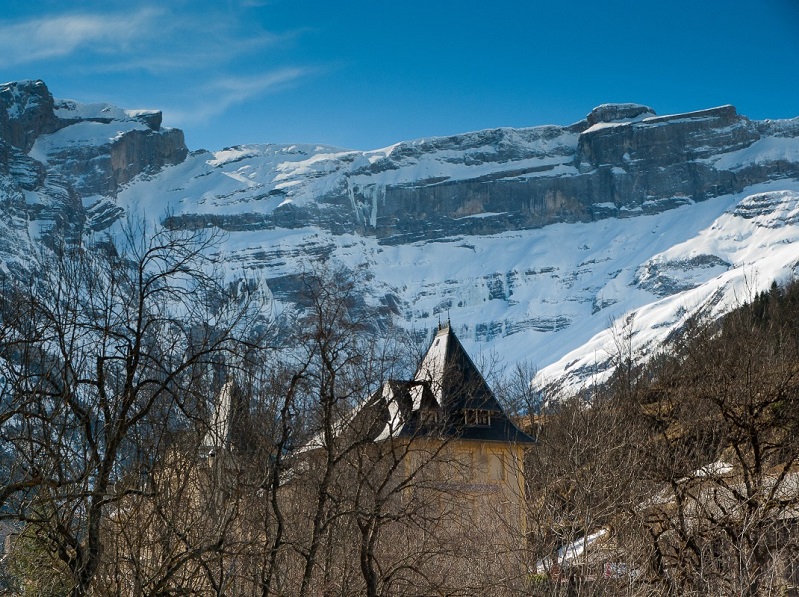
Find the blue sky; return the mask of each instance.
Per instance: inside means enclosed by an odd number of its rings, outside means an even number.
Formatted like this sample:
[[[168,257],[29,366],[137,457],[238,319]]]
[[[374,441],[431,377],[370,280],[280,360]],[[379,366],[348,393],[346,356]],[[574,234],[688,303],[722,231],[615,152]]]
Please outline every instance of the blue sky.
[[[217,149],[238,143],[297,142],[322,143],[357,149],[379,148],[401,140],[502,126],[570,124],[602,102],[646,103],[662,115],[731,103],[751,119],[799,117],[799,0],[702,0],[512,1],[432,0],[323,2],[318,0],[179,0],[175,2],[4,0],[0,21],[0,81],[43,78],[55,96],[84,102],[105,101],[127,108],[163,109],[165,124],[184,129],[189,148]]]

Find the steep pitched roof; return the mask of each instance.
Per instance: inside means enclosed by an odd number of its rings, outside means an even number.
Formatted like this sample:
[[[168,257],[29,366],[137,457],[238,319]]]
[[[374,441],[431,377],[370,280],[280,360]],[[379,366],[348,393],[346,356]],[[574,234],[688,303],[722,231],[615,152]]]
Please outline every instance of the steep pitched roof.
[[[462,410],[466,408],[480,409],[495,412],[502,412],[501,407],[479,371],[466,352],[451,327],[447,324],[439,328],[414,377],[414,381],[429,387],[439,407],[450,410]],[[415,399],[414,406],[418,407]]]
[[[379,409],[380,431],[372,426],[375,439],[427,435],[434,435],[481,441],[496,441],[526,444],[535,443],[533,438],[519,430],[507,416],[483,377],[461,344],[451,327],[447,324],[439,328],[412,381],[386,383],[370,400],[368,409],[375,415]]]

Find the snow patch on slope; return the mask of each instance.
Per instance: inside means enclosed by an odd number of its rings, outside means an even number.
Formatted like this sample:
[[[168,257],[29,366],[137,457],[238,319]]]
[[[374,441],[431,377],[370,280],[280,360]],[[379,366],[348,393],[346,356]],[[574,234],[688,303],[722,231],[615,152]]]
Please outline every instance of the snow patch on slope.
[[[720,271],[705,267],[705,280],[693,279],[692,287],[627,311],[619,321],[624,323],[601,330],[582,346],[571,351],[542,369],[537,382],[544,385],[555,380],[568,390],[577,390],[593,382],[601,382],[610,375],[620,336],[631,343],[633,350],[642,357],[656,353],[673,330],[682,326],[688,318],[700,312],[714,318],[753,298],[755,294],[768,288],[773,280],[785,281],[799,275],[799,254],[796,247],[799,242],[799,183],[792,181],[789,189],[769,190],[744,196],[695,235],[646,261],[644,265],[654,263],[671,264],[674,269],[698,256],[710,256],[727,265]]]
[[[78,122],[55,132],[51,134],[43,135],[37,138],[29,154],[33,158],[46,165],[49,161],[50,156],[85,146],[97,147],[110,144],[119,139],[126,133],[135,130],[148,130],[147,126],[139,122],[130,120],[106,123],[87,121]]]
[[[747,147],[709,158],[700,161],[712,164],[715,168],[725,170],[738,170],[746,166],[780,161],[799,162],[799,145],[794,138],[786,137],[767,137],[756,141]]]

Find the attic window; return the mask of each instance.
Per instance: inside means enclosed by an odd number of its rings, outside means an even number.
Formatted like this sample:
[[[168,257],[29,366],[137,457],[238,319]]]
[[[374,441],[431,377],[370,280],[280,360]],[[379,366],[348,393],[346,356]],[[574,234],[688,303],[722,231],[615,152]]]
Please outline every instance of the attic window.
[[[490,426],[491,422],[491,412],[487,410],[473,409],[465,409],[464,414],[465,424],[468,426]]]

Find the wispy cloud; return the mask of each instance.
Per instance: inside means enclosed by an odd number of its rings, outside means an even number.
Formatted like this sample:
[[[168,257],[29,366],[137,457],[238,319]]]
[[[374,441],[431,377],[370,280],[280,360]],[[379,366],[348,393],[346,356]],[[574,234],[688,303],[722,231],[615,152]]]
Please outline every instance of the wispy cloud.
[[[120,3],[95,0],[80,3],[80,8],[61,7],[55,0],[42,1],[42,5],[28,5],[27,16],[0,16],[0,68],[46,78],[56,72],[60,87],[57,94],[78,99],[82,97],[74,88],[103,88],[94,95],[130,107],[130,101],[163,109],[166,124],[185,128],[206,125],[232,108],[257,98],[283,91],[316,75],[325,67],[298,65],[293,50],[312,30],[300,25],[288,30],[272,30],[269,10],[255,10],[269,4],[270,0],[179,0],[156,7],[153,0],[129,0],[126,11],[120,10]],[[109,98],[109,88],[117,94]]]
[[[285,68],[279,70],[255,76],[245,77],[227,77],[218,79],[207,86],[210,91],[217,91],[224,95],[230,103],[245,101],[256,96],[293,82],[300,78],[309,74],[311,69],[305,68]]]
[[[241,12],[220,10],[212,7],[198,12],[190,6],[180,4],[167,8],[142,7],[127,12],[105,12],[101,11],[66,13],[14,22],[0,21],[0,68],[39,63],[51,60],[80,58],[80,68],[97,72],[124,71],[138,69],[160,74],[183,69],[197,70],[227,63],[239,56],[261,50],[266,47],[292,39],[298,32],[276,33],[262,29],[255,23],[247,22]]]
[[[0,23],[0,65],[5,67],[36,62],[49,59],[65,57],[82,50],[89,49],[106,53],[122,52],[149,35],[155,28],[162,11],[151,8],[143,8],[135,12],[114,15],[90,14],[73,14],[40,18],[14,23]]]
[[[277,70],[253,76],[231,77],[223,77],[210,82],[202,89],[203,102],[191,108],[183,108],[165,111],[170,120],[181,126],[206,122],[211,118],[223,113],[233,106],[267,94],[276,92],[286,88],[313,74],[314,69],[308,68],[292,67]]]

